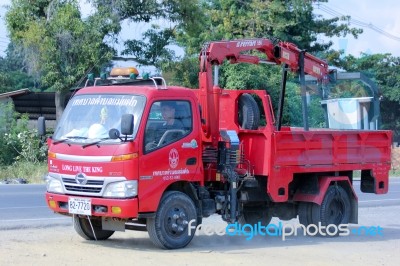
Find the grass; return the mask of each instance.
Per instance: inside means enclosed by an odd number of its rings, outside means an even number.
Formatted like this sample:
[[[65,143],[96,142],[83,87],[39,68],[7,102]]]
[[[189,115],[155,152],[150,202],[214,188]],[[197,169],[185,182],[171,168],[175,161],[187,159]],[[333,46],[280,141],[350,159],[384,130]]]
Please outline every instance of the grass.
[[[389,176],[392,177],[400,177],[400,170],[398,169],[391,169],[389,172]]]
[[[15,162],[14,164],[7,166],[0,166],[0,181],[21,178],[25,179],[30,184],[41,184],[45,183],[43,178],[48,171],[47,166],[47,162],[36,163],[28,162]]]

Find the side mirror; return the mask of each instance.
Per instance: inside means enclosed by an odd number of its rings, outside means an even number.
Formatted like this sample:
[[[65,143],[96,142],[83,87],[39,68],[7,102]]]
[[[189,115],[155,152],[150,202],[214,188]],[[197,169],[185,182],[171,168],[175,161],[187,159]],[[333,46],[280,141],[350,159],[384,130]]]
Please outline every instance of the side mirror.
[[[45,136],[46,134],[46,128],[45,121],[45,117],[39,117],[38,120],[37,128],[38,132],[38,135],[41,136]]]
[[[121,118],[121,134],[124,135],[131,135],[133,134],[134,122],[134,116],[131,114],[123,114]]]

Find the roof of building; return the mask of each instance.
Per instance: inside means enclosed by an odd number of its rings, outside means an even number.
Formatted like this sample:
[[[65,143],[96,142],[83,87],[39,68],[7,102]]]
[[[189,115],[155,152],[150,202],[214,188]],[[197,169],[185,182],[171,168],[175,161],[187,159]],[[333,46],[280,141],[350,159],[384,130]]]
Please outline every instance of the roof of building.
[[[26,88],[27,89],[21,89],[9,92],[3,93],[0,94],[0,99],[8,98],[11,97],[21,95],[32,92],[30,90]]]
[[[56,120],[55,92],[33,92],[28,89],[15,90],[17,91],[8,92],[0,94],[0,100],[3,99],[11,98],[13,102],[15,109],[18,113],[24,114],[28,114],[29,119],[36,120],[40,116],[44,116],[48,120]],[[67,103],[72,93],[68,92],[66,97],[64,105]]]

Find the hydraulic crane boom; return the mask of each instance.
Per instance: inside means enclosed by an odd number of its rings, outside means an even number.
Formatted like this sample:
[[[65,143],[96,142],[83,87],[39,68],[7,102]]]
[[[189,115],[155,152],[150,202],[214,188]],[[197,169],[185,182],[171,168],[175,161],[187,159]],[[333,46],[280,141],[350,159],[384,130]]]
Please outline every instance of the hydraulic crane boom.
[[[304,76],[304,73],[314,76],[317,80],[322,81],[327,80],[328,70],[328,66],[326,62],[300,49],[294,44],[286,42],[277,42],[267,39],[246,39],[242,40],[222,41],[208,43],[202,50],[200,56],[200,69],[199,78],[200,102],[202,109],[205,122],[204,129],[205,136],[204,141],[212,143],[212,146],[216,146],[219,138],[219,101],[220,89],[218,86],[218,74],[214,73],[214,83],[213,76],[212,67],[217,66],[222,64],[224,60],[228,60],[232,63],[247,63],[258,64],[262,63],[279,65],[284,63],[287,68]],[[259,56],[241,53],[249,50],[256,50],[266,55],[266,58],[260,58]]]

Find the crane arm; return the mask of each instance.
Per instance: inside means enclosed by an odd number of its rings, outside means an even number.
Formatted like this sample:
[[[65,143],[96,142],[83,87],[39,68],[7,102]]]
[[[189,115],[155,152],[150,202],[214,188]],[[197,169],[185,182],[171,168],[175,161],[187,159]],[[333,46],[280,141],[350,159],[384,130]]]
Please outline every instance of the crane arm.
[[[258,64],[263,63],[280,65],[284,63],[290,71],[308,74],[320,81],[326,81],[328,76],[328,66],[326,62],[300,49],[293,43],[284,42],[261,38],[262,39],[249,39],[225,41],[219,41],[207,43],[203,48],[200,55],[200,70],[199,75],[200,103],[202,107],[205,123],[204,127],[205,137],[208,141],[212,142],[213,146],[217,144],[219,133],[219,95],[220,89],[217,84],[213,81],[213,75],[212,70],[213,66],[221,65],[226,59],[233,63],[238,63],[242,62],[247,63]],[[266,58],[262,58],[256,55],[245,54],[242,52],[256,50],[266,55]]]

